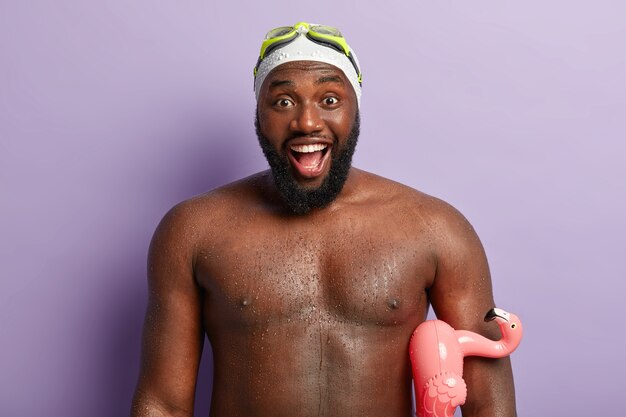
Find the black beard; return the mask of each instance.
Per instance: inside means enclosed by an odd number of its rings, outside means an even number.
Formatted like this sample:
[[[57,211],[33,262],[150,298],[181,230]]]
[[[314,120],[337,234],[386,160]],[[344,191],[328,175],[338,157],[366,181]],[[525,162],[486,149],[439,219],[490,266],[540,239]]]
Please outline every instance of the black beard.
[[[290,170],[290,165],[286,155],[282,155],[271,145],[269,141],[261,132],[259,124],[258,113],[255,120],[256,133],[261,147],[271,169],[275,184],[287,206],[296,214],[300,215],[305,214],[316,208],[323,208],[332,202],[341,191],[347,179],[360,130],[360,117],[358,109],[353,124],[344,146],[340,150],[336,137],[333,146],[333,154],[331,160],[331,164],[328,174],[319,187],[315,189],[307,189],[299,185],[294,178]]]

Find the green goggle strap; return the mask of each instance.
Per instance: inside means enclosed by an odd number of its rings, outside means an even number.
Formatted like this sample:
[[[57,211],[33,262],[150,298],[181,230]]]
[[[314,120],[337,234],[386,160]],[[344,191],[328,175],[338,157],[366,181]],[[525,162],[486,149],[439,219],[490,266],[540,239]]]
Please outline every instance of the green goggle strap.
[[[269,49],[273,49],[279,45],[277,44],[287,43],[293,39],[297,36],[297,31],[294,27],[294,30],[284,35],[271,38],[272,39],[266,39],[262,44],[260,55],[260,60],[264,59],[268,50]]]
[[[334,48],[339,52],[343,52],[350,61],[354,68],[357,74],[359,84],[362,84],[362,74],[358,66],[351,53],[347,43],[343,37],[339,37],[330,35],[322,34],[317,33],[310,30],[306,35],[314,42],[325,46]]]
[[[313,31],[315,30],[310,30],[307,34],[312,38],[321,40],[331,44],[335,44],[341,47],[342,51],[346,56],[350,56],[350,49],[347,43],[343,37],[339,37],[331,35],[323,34]]]

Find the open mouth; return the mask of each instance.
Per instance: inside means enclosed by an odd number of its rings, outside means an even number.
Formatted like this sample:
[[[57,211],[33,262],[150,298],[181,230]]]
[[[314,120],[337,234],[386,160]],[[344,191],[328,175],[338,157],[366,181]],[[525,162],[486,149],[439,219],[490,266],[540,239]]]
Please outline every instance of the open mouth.
[[[325,143],[314,143],[312,144],[296,144],[290,145],[288,155],[293,168],[294,168],[301,177],[308,178],[314,178],[320,175],[324,172],[331,154],[330,150],[331,146]]]

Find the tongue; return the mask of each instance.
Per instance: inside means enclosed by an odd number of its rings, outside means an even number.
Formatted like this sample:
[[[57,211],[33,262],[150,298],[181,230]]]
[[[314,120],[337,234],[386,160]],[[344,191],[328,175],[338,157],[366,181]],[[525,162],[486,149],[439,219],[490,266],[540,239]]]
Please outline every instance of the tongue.
[[[315,151],[317,152],[303,153],[296,153],[296,157],[298,161],[298,163],[305,167],[309,168],[313,168],[318,166],[322,158],[322,151]]]

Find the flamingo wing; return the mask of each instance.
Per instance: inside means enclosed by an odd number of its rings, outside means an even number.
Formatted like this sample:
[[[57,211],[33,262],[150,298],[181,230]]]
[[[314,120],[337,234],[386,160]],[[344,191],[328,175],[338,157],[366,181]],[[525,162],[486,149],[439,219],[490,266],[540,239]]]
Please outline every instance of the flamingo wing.
[[[445,371],[430,378],[425,385],[422,391],[420,411],[420,417],[452,417],[456,408],[460,405],[464,404],[467,394],[466,385],[463,378],[454,373]]]

